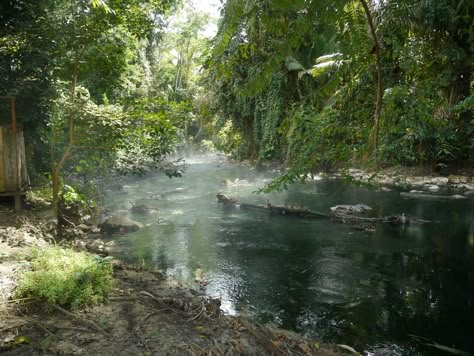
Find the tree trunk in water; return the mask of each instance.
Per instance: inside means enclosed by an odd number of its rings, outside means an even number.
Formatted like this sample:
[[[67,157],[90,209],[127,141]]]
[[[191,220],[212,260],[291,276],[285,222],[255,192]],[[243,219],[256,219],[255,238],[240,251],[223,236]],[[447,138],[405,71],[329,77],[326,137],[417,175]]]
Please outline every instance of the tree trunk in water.
[[[279,215],[290,216],[298,216],[304,218],[330,218],[330,215],[324,213],[312,211],[305,208],[293,206],[272,205],[269,201],[264,205],[242,203],[236,199],[228,196],[220,192],[216,195],[218,202],[222,204],[227,207],[232,206],[239,207],[243,209],[248,209],[265,210]]]

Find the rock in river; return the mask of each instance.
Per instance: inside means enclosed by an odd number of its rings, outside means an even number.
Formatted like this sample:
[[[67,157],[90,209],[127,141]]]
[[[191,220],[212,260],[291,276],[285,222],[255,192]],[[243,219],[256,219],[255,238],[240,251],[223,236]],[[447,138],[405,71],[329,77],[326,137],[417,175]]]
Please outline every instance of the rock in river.
[[[371,207],[368,206],[364,204],[359,204],[355,205],[338,205],[330,208],[333,213],[335,213],[339,212],[348,214],[353,213],[361,214],[366,212],[372,210]]]
[[[126,217],[118,214],[110,217],[100,224],[99,226],[101,233],[107,233],[107,234],[120,232],[124,233],[127,232],[131,232],[138,231],[143,225]]]

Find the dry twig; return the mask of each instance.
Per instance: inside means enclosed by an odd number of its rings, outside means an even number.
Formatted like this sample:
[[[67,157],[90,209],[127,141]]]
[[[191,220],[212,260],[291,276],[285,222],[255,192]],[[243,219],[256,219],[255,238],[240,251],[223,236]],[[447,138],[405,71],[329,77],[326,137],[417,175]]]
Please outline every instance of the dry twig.
[[[48,329],[41,323],[35,319],[27,317],[21,317],[26,321],[32,323],[38,326],[39,327],[49,335],[51,336],[55,336],[55,334],[53,333]]]
[[[147,320],[153,316],[154,316],[163,311],[168,310],[173,310],[170,308],[161,308],[163,309],[156,310],[150,313],[144,318],[143,322],[147,321]]]
[[[112,336],[108,333],[102,328],[94,322],[90,320],[87,320],[81,317],[62,308],[58,306],[54,305],[53,306],[54,308],[59,311],[65,314],[66,315],[76,319],[89,326],[97,330],[103,334],[108,337]]]

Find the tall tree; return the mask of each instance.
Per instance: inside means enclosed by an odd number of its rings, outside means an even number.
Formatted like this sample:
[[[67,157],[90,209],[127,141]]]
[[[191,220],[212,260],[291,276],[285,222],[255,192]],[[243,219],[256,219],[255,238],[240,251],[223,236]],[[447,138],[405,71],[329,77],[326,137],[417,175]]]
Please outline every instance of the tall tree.
[[[285,157],[293,169],[289,174],[294,180],[320,165],[341,165],[367,163],[383,164],[445,163],[458,158],[466,158],[472,150],[472,38],[472,4],[439,0],[423,2],[413,0],[370,3],[365,0],[327,2],[323,1],[228,1],[224,4],[223,17],[208,60],[209,83],[214,92],[215,112],[220,119],[217,123],[232,122],[233,132],[237,131],[242,139],[240,156],[264,159]],[[369,60],[373,54],[376,61]]]
[[[0,59],[4,64],[5,79],[0,80],[0,85],[27,98],[32,98],[33,107],[43,107],[42,122],[36,125],[35,133],[46,132],[45,125],[49,122],[52,129],[51,140],[51,148],[53,191],[53,205],[57,208],[59,193],[59,178],[62,170],[74,150],[78,148],[77,131],[80,126],[93,127],[91,112],[84,109],[93,107],[91,102],[85,106],[84,97],[90,91],[95,102],[108,101],[108,96],[114,99],[114,90],[121,89],[124,75],[128,70],[127,56],[137,41],[147,38],[151,31],[160,31],[158,18],[171,8],[175,2],[171,0],[152,0],[144,2],[140,0],[118,0],[112,1],[93,0],[47,1],[39,3],[35,1],[24,1],[20,2],[12,0],[3,5],[5,10],[1,16],[5,21],[0,33]],[[31,95],[36,82],[43,83],[43,91],[36,96]],[[63,81],[69,83],[69,99],[64,101]],[[28,122],[28,118],[20,111],[19,119],[24,122]],[[101,116],[112,114],[110,110],[101,110]],[[29,91],[24,90],[25,84]],[[62,105],[56,104],[62,100]]]

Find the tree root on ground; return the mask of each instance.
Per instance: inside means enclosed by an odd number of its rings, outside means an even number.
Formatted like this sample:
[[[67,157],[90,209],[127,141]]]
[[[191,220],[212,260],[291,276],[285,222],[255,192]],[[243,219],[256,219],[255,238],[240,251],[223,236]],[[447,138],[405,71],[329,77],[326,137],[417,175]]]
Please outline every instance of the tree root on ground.
[[[53,308],[61,312],[66,315],[71,317],[95,329],[107,337],[110,337],[111,335],[98,325],[94,322],[90,320],[87,320],[79,316],[60,307],[53,304]]]

